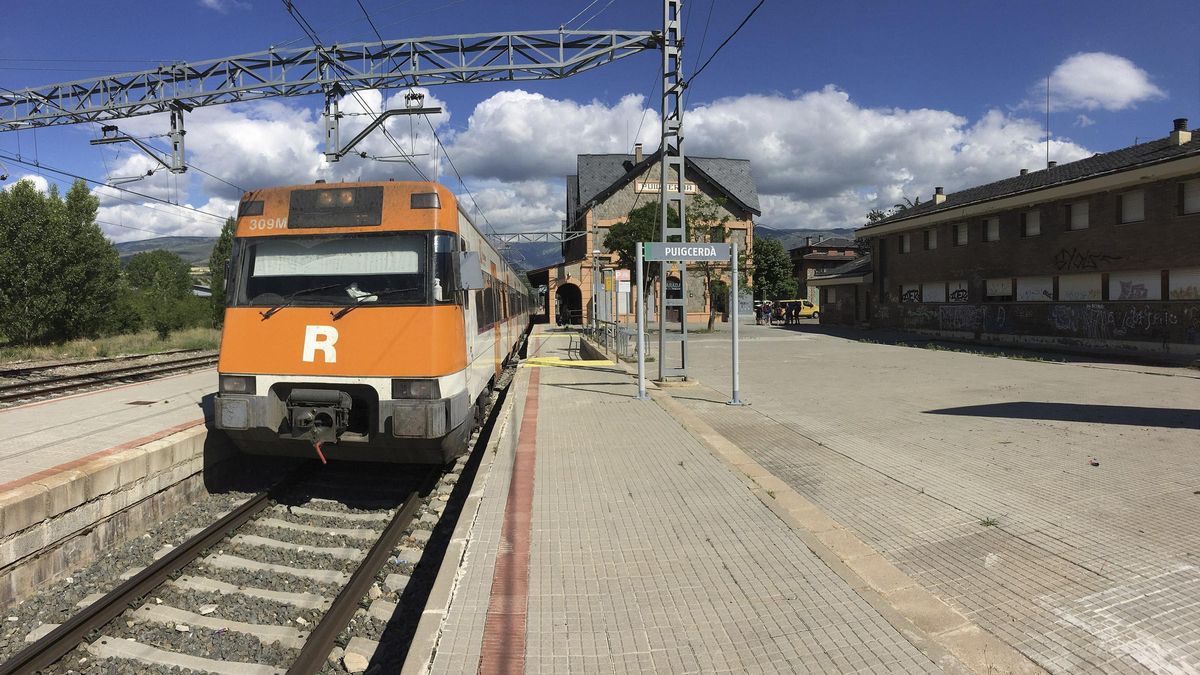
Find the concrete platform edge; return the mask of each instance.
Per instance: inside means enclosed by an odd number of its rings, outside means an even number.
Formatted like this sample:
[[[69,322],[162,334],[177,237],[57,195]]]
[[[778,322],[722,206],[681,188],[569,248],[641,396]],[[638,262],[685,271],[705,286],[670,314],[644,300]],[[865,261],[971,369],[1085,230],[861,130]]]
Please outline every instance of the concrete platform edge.
[[[124,540],[125,535],[141,527],[140,522],[163,517],[205,489],[201,475],[205,467],[208,432],[200,419],[34,474],[1,487],[0,501],[0,606],[8,606],[25,598],[40,585],[92,560],[98,551]]]
[[[482,504],[482,493],[490,477],[496,455],[500,452],[514,452],[520,429],[520,417],[512,413],[519,402],[523,407],[529,379],[529,369],[519,367],[512,384],[512,390],[498,415],[492,437],[483,451],[483,455],[455,529],[415,632],[400,675],[416,675],[430,672],[441,636],[445,619],[463,576],[470,549],[471,536]]]
[[[935,663],[949,672],[996,673],[1046,673],[1043,669],[1015,648],[981,628],[919,585],[818,507],[760,465],[738,446],[664,391],[650,391],[651,398],[733,471],[753,484],[752,492],[774,513],[798,533],[811,550],[844,579],[898,631]]]

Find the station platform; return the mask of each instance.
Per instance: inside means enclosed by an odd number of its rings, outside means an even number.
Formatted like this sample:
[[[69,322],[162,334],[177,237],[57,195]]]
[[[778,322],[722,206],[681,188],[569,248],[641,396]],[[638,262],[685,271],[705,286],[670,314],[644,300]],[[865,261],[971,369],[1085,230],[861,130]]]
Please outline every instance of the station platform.
[[[860,560],[867,547],[846,552],[853,543],[817,509],[771,490],[770,476],[747,457],[721,452],[721,439],[674,398],[688,396],[688,388],[652,391],[652,400],[635,400],[636,383],[624,366],[581,357],[579,334],[539,325],[531,335],[527,357],[513,382],[511,415],[481,465],[455,538],[461,550],[446,557],[438,583],[447,585],[444,607],[428,606],[417,634],[434,633],[409,653],[405,673],[821,672],[832,673],[1039,672],[948,608],[870,559],[856,572],[843,559]],[[907,611],[897,611],[892,591],[908,595]],[[833,532],[830,546],[811,531]]]
[[[99,456],[146,443],[203,423],[205,416],[203,408],[205,398],[217,390],[217,376],[214,367],[202,370],[0,409],[0,492]]]

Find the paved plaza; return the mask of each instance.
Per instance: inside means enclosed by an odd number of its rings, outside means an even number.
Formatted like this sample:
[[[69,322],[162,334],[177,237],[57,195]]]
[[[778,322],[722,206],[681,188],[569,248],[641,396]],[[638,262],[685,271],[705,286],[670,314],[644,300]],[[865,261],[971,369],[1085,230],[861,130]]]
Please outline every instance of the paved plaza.
[[[817,326],[773,327],[746,325],[742,333],[742,397],[752,406],[729,408],[729,333],[692,336],[692,369],[702,386],[673,391],[674,398],[930,592],[1052,673],[1198,673],[1200,664],[1200,371],[1080,360],[1068,363],[879,344],[833,336]]]

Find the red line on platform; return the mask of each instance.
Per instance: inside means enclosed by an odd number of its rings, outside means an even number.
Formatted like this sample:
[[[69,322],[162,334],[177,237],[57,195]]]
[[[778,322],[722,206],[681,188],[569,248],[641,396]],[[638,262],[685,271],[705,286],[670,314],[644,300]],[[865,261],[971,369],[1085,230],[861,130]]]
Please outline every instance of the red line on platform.
[[[481,654],[478,671],[482,675],[516,675],[524,672],[529,578],[529,565],[537,432],[539,369],[530,369],[530,377],[514,461],[485,624]]]

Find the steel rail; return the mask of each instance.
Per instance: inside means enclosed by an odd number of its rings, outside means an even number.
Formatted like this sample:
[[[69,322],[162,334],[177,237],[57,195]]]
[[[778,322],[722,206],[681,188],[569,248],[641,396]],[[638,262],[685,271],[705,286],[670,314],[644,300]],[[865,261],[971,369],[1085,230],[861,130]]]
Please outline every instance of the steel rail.
[[[183,544],[176,548],[75,615],[41,639],[19,652],[0,666],[0,675],[20,674],[31,675],[53,664],[81,644],[90,633],[101,628],[125,611],[139,598],[151,592],[197,558],[206,550],[219,542],[269,505],[269,492],[263,492],[252,498]]]
[[[201,349],[178,349],[146,354],[132,354],[126,355],[42,364],[0,369],[0,377],[7,378],[24,376],[35,372],[62,368],[66,368],[103,363],[111,363],[158,356],[173,355],[206,351],[212,351]]]
[[[308,675],[320,672],[325,667],[328,655],[334,647],[336,638],[346,627],[358,608],[361,600],[368,592],[379,571],[390,556],[404,531],[411,523],[421,503],[422,490],[413,490],[387,527],[312,632],[292,666],[286,671],[288,675]],[[440,474],[440,467],[430,472],[424,483],[427,487]]]
[[[74,375],[62,376],[40,380],[0,385],[0,403],[67,391],[136,378],[169,373],[181,370],[186,370],[216,363],[218,355],[206,355],[152,364],[147,364]]]

